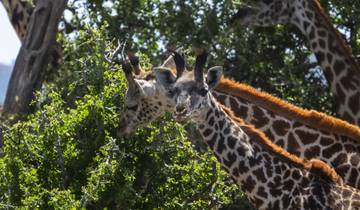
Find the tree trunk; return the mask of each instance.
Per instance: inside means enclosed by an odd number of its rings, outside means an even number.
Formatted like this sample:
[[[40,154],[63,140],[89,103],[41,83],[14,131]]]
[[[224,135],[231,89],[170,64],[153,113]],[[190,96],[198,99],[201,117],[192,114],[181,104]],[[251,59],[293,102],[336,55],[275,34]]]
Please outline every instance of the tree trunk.
[[[3,112],[6,114],[14,114],[21,116],[28,114],[30,111],[30,103],[34,97],[34,92],[41,87],[49,61],[56,44],[56,35],[59,22],[68,0],[38,0],[33,14],[30,23],[28,32],[17,57],[6,95]]]

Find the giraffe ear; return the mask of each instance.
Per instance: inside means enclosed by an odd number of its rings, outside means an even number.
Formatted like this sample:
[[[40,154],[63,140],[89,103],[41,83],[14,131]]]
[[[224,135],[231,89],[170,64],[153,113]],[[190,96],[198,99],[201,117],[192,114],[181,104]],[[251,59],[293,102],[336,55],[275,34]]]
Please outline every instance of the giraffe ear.
[[[223,67],[221,66],[216,66],[211,68],[210,68],[207,73],[207,77],[206,82],[210,90],[216,87],[219,83],[221,79],[222,75],[222,71]]]
[[[165,88],[166,88],[176,82],[176,78],[172,72],[171,69],[163,67],[157,67],[152,70],[156,73],[155,74],[156,78],[160,85],[161,85]]]

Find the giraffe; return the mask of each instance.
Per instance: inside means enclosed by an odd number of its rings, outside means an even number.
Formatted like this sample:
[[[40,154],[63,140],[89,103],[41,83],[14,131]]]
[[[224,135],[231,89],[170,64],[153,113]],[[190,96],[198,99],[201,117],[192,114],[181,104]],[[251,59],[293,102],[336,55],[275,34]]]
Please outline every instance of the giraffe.
[[[309,159],[313,158],[320,159],[334,168],[347,184],[360,189],[360,129],[357,127],[346,122],[324,114],[311,110],[305,110],[295,106],[280,99],[263,92],[258,91],[250,86],[227,79],[222,79],[219,85],[211,92],[220,103],[234,111],[234,114],[238,117],[244,119],[246,123],[252,124],[267,135],[274,143],[282,147],[289,152],[298,156],[304,159]],[[166,91],[158,83],[154,78],[153,73],[145,74],[140,78],[134,79],[131,72],[131,64],[124,67],[126,78],[129,85],[125,101],[125,110],[121,116],[119,128],[119,135],[125,135],[131,133],[135,128],[144,126],[148,123],[154,120],[166,112],[173,112],[174,104],[168,99]],[[170,80],[175,80],[184,72],[188,72],[184,68],[184,60],[180,54],[176,53],[173,56],[166,60],[162,67],[177,68],[177,76],[169,75]]]
[[[5,8],[12,25],[13,26],[20,41],[23,42],[25,38],[28,28],[30,20],[30,18],[33,12],[34,8],[34,7],[29,1],[19,0],[1,0],[1,2]]]
[[[251,6],[241,7],[230,22],[237,20],[243,25],[250,26],[271,26],[280,23],[289,23],[295,25],[304,34],[308,41],[310,49],[314,52],[328,82],[331,91],[335,98],[338,116],[343,119],[349,122],[360,126],[360,67],[356,60],[352,55],[350,47],[346,44],[337,30],[335,29],[318,0],[258,0],[252,1]]]
[[[156,77],[159,82],[168,93],[167,95],[175,104],[173,115],[176,120],[193,119],[203,139],[212,150],[217,159],[232,178],[243,190],[252,204],[259,209],[360,209],[360,191],[349,186],[343,184],[341,177],[331,168],[319,160],[304,160],[290,154],[270,141],[265,134],[256,129],[252,126],[244,123],[240,118],[236,118],[229,109],[218,103],[210,91],[220,82],[223,67],[214,67],[208,70],[206,83],[202,72],[206,58],[204,53],[197,57],[194,72],[189,72],[174,80],[171,76],[171,69],[159,67],[154,69]]]

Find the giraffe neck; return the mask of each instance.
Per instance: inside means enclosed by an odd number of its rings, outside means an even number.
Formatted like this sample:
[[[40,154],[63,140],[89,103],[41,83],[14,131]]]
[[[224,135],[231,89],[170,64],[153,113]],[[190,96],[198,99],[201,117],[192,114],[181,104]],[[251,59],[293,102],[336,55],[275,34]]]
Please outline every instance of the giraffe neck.
[[[194,119],[204,140],[213,151],[215,156],[225,169],[231,176],[237,184],[241,186],[250,201],[259,209],[303,209],[313,209],[317,206],[319,210],[331,206],[334,202],[332,194],[328,201],[327,195],[344,188],[341,184],[341,180],[337,174],[326,165],[319,161],[314,161],[322,167],[309,166],[313,162],[301,160],[278,147],[274,145],[264,136],[250,127],[244,124],[239,124],[241,120],[231,118],[217,102],[210,96],[209,106],[203,109],[201,113]],[[346,186],[351,192],[355,190]]]
[[[347,121],[360,126],[360,67],[351,53],[350,49],[345,43],[339,33],[332,24],[317,0],[302,0],[300,1],[294,1],[294,5],[291,6],[295,9],[291,22],[298,27],[307,38],[310,46],[323,70],[330,87],[330,89],[336,100],[338,116]]]
[[[1,1],[5,8],[12,25],[16,32],[16,33],[22,43],[24,41],[26,33],[28,29],[29,24],[31,15],[32,15],[34,7],[28,1],[18,0],[3,0]]]
[[[259,91],[249,86],[229,80],[223,79],[213,94],[219,102],[232,110],[236,116],[244,120],[246,123],[251,124],[263,132],[276,144],[280,146],[289,152],[305,159],[320,159],[336,169],[338,174],[343,177],[346,184],[360,189],[360,175],[359,171],[360,155],[357,151],[360,149],[360,129],[350,124],[332,117],[312,111],[303,110],[268,94]]]

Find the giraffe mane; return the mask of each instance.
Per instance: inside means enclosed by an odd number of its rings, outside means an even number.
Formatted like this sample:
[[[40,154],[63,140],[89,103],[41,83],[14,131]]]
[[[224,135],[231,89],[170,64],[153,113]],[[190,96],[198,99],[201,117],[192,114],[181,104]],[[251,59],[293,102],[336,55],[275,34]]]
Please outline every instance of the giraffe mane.
[[[231,95],[242,98],[251,102],[257,105],[287,118],[296,120],[301,123],[311,127],[317,128],[324,131],[348,137],[359,142],[360,142],[360,128],[345,121],[325,114],[314,110],[309,110],[301,108],[283,100],[264,92],[262,92],[248,85],[241,83],[235,81],[230,79],[222,78],[221,82],[214,90],[226,94],[232,93]],[[142,79],[149,80],[154,79],[155,77],[152,71],[149,71],[142,75],[139,79],[144,78]],[[174,68],[172,71],[175,72]]]
[[[347,122],[337,118],[318,112],[314,110],[308,110],[298,107],[276,97],[264,92],[259,91],[252,87],[229,79],[222,79],[220,83],[215,90],[226,94],[230,93],[235,96],[240,97],[249,101],[259,106],[271,111],[275,113],[297,121],[314,128],[319,128],[319,129],[327,132],[349,137],[355,140],[360,142],[360,128]]]
[[[286,150],[275,144],[262,132],[257,129],[252,125],[248,125],[241,119],[235,116],[232,110],[219,103],[218,103],[228,116],[243,129],[246,134],[255,139],[263,146],[268,150],[278,155],[283,159],[291,162],[303,168],[309,170],[313,174],[317,175],[325,180],[341,185],[343,182],[342,178],[340,177],[334,169],[322,161],[317,159],[310,159],[312,160],[303,159],[286,151]]]
[[[340,42],[340,49],[342,50],[342,54],[345,55],[350,63],[350,65],[354,67],[354,70],[355,68],[357,72],[356,73],[360,74],[360,66],[359,64],[353,56],[352,54],[352,50],[349,45],[347,45],[341,35],[338,30],[334,27],[330,18],[325,11],[321,4],[319,0],[309,0],[310,3],[313,7],[324,19],[323,19],[328,26],[329,26],[328,29],[335,34],[335,40],[336,38],[339,44]]]

